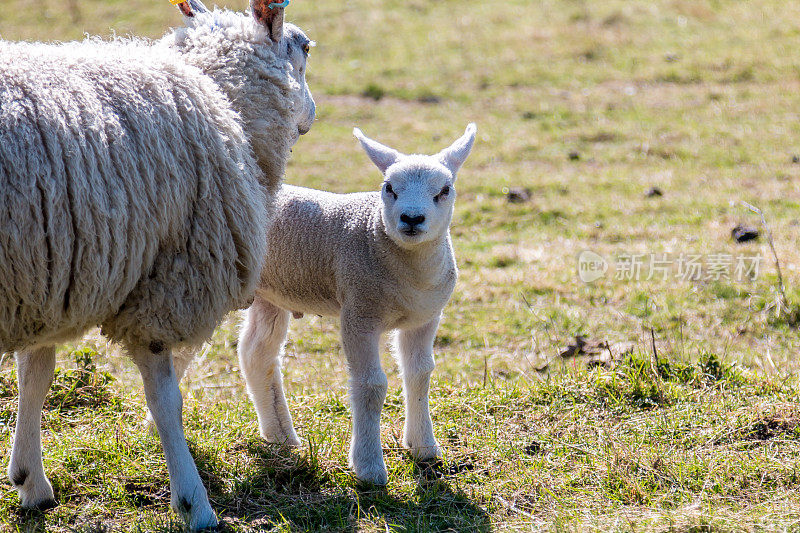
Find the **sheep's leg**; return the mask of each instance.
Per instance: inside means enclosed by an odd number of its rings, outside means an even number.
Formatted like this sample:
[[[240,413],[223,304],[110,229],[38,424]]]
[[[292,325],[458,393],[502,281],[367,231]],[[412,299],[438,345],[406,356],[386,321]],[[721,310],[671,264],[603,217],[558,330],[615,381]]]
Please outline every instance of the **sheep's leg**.
[[[438,318],[416,330],[399,330],[397,340],[397,353],[404,382],[405,416],[403,443],[416,459],[429,459],[441,456],[439,446],[434,437],[429,407],[429,392],[430,376],[435,366],[433,355],[433,343],[439,320]]]
[[[215,515],[208,501],[207,494],[187,445],[182,426],[182,400],[173,364],[170,350],[154,351],[140,346],[129,351],[142,376],[147,404],[152,414],[160,437],[169,474],[172,507],[182,516],[193,530],[216,527],[218,523]]]
[[[11,457],[8,473],[13,484],[19,492],[22,508],[48,509],[57,505],[51,485],[44,472],[41,448],[41,420],[44,401],[53,379],[55,364],[55,350],[53,346],[49,346],[16,353],[19,390],[19,407]]]
[[[179,385],[184,376],[186,371],[193,360],[198,350],[197,347],[186,347],[172,350],[172,355],[173,365]],[[146,407],[145,425],[152,435],[157,436],[158,432],[150,410]]]
[[[384,462],[380,437],[380,416],[388,385],[387,378],[380,365],[379,348],[380,328],[368,321],[342,313],[342,344],[347,360],[350,377],[350,394],[353,422],[353,431],[350,452],[350,463],[358,479],[380,485],[385,485],[389,479]]]
[[[283,443],[293,446],[299,446],[300,442],[293,427],[293,423],[284,394],[282,375],[280,367],[282,347],[285,341],[289,320],[289,312],[257,297],[248,310],[240,335],[238,346],[240,365],[244,375],[248,393],[256,409],[261,436],[269,442]]]

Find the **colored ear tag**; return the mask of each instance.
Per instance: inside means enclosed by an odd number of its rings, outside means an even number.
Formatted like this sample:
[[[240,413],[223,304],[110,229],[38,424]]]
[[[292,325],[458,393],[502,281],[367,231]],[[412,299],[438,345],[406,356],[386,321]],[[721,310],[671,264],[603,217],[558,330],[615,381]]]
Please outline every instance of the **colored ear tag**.
[[[184,16],[189,17],[194,17],[195,15],[190,6],[188,0],[169,0],[171,4],[176,5],[181,11]]]

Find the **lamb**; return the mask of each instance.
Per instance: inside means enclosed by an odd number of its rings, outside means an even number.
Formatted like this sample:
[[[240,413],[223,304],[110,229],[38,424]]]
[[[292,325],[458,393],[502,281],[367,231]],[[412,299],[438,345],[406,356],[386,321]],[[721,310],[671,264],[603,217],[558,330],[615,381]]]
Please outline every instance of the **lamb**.
[[[283,8],[269,9],[273,0],[252,0],[253,15],[222,10],[208,11],[196,0],[181,3],[187,23],[156,42],[134,39],[88,40],[62,44],[0,42],[0,278],[0,352],[16,351],[20,393],[19,410],[8,473],[25,508],[46,509],[56,505],[52,488],[43,470],[40,434],[42,406],[54,374],[55,344],[67,341],[98,324],[108,338],[123,345],[142,373],[147,403],[154,417],[168,466],[172,505],[195,531],[218,524],[185,441],[181,419],[181,398],[171,356],[172,348],[197,343],[208,337],[224,313],[249,305],[266,252],[266,231],[272,216],[272,202],[283,175],[291,146],[311,127],[316,110],[304,76],[310,41],[299,28],[283,22]]]
[[[261,435],[268,441],[299,445],[284,395],[279,357],[285,340],[290,314],[310,313],[340,317],[342,343],[349,369],[353,430],[349,461],[359,479],[379,485],[388,483],[379,434],[380,414],[388,383],[379,361],[379,337],[385,330],[397,330],[396,351],[404,381],[405,415],[403,443],[417,459],[431,459],[441,454],[434,436],[428,403],[429,379],[434,367],[433,342],[443,308],[449,300],[458,275],[449,232],[456,192],[454,186],[457,172],[471,151],[477,127],[471,123],[462,137],[437,155],[404,155],[364,136],[359,129],[353,130],[367,154],[385,177],[381,192],[342,195],[286,185],[278,192],[275,222],[268,234],[268,250],[256,294],[239,336],[238,352],[248,391],[257,411]],[[189,360],[183,358],[176,363],[181,374]]]

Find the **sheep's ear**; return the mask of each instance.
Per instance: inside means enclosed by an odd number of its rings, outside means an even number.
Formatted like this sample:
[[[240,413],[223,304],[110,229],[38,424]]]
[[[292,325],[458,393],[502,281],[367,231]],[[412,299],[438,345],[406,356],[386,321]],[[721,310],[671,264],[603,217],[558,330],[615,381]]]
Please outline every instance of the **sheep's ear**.
[[[200,0],[187,0],[176,3],[178,7],[185,17],[194,17],[198,13],[205,13],[209,10],[204,6]]]
[[[283,37],[284,15],[284,8],[289,4],[289,0],[251,0],[251,7],[254,18],[261,24],[265,26],[272,41],[276,43],[280,41]]]
[[[469,123],[463,136],[457,140],[449,147],[441,151],[436,157],[443,165],[449,169],[454,177],[470,153],[474,142],[477,129],[475,123]]]
[[[401,153],[365,136],[359,128],[354,128],[353,133],[355,137],[359,140],[364,150],[372,161],[384,175],[388,168],[402,157]]]

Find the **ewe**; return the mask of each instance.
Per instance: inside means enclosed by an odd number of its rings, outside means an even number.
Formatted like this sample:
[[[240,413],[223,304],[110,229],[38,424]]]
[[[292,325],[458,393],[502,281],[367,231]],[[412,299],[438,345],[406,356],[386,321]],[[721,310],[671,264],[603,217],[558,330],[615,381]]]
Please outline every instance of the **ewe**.
[[[0,352],[17,351],[20,394],[19,412],[8,473],[26,508],[48,508],[57,504],[42,465],[40,431],[42,405],[53,376],[56,344],[74,338],[97,324],[110,339],[122,343],[142,372],[147,402],[154,416],[168,466],[172,505],[195,530],[218,524],[184,439],[181,418],[181,398],[171,357],[172,347],[203,341],[226,312],[249,303],[266,253],[266,230],[291,146],[314,122],[314,104],[303,76],[310,42],[298,28],[283,24],[283,8],[269,9],[270,0],[253,0],[252,15],[219,10],[209,12],[196,0],[180,6],[187,17],[185,27],[172,31],[159,41],[116,39],[106,42],[97,39],[61,44],[0,42],[0,278]]]
[[[429,378],[434,366],[432,347],[440,315],[454,288],[457,272],[449,232],[455,197],[454,180],[473,145],[476,129],[471,123],[462,138],[435,156],[405,155],[365,137],[359,129],[353,130],[367,154],[386,177],[380,192],[341,195],[284,185],[277,196],[275,222],[268,232],[268,251],[253,305],[249,308],[238,345],[241,367],[258,416],[261,434],[267,441],[299,444],[283,392],[279,361],[291,312],[340,316],[342,343],[349,369],[353,424],[350,463],[359,479],[383,485],[387,480],[379,433],[380,414],[388,384],[379,362],[379,337],[384,330],[398,330],[396,349],[403,377],[406,413],[403,443],[417,459],[438,457],[440,450],[434,437],[428,403]],[[180,376],[189,361],[182,357],[175,361]]]

